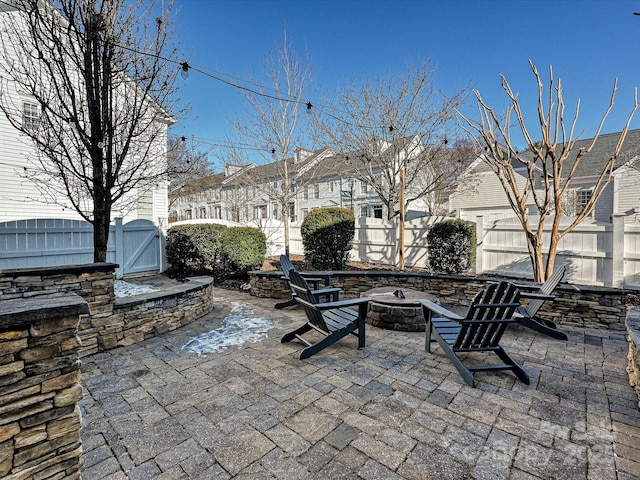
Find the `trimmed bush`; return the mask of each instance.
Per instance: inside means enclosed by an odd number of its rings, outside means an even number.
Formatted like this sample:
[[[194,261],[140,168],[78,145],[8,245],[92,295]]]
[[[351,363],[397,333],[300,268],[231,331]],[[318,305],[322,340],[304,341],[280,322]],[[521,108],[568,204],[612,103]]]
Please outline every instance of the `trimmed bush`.
[[[475,226],[459,219],[452,219],[435,224],[427,234],[428,248],[428,267],[435,273],[458,274],[469,270],[475,258],[476,236]]]
[[[243,275],[252,270],[261,268],[265,258],[266,250],[266,235],[259,229],[252,227],[230,227],[221,233],[220,238],[221,243],[220,254],[221,266],[225,274]]]
[[[301,224],[301,232],[305,259],[309,268],[325,270],[345,270],[355,233],[355,218],[353,212],[347,208],[329,207],[314,210],[309,213]]]
[[[192,225],[180,225],[169,228],[167,235],[166,248],[167,260],[170,266],[170,272],[179,276],[186,276],[194,273],[198,273],[205,269],[215,269],[218,263],[220,246],[220,234],[228,227],[217,224],[194,224]]]

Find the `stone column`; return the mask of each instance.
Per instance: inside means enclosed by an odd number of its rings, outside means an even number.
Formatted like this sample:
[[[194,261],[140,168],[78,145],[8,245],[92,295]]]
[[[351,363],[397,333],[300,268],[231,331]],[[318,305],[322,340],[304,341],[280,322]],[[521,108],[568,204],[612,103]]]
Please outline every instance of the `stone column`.
[[[80,315],[88,313],[87,303],[76,294],[66,293],[0,301],[0,477],[14,479],[79,479],[82,454],[80,439],[81,418],[79,408],[75,405],[82,397],[80,362],[78,354],[80,343],[77,333]]]

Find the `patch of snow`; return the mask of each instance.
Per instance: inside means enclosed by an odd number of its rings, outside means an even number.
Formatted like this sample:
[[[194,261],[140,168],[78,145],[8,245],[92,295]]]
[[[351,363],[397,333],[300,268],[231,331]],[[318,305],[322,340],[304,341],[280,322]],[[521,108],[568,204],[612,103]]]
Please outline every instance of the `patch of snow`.
[[[256,315],[251,309],[251,305],[243,302],[232,302],[232,309],[230,315],[224,318],[221,328],[197,336],[192,339],[183,346],[182,349],[188,349],[200,355],[220,352],[231,346],[240,346],[246,343],[257,343],[262,339],[267,337],[267,333],[273,326],[273,322],[263,317]]]
[[[152,292],[157,290],[154,287],[146,285],[138,285],[134,284],[121,280],[114,280],[114,289],[115,297],[119,298],[137,295]]]

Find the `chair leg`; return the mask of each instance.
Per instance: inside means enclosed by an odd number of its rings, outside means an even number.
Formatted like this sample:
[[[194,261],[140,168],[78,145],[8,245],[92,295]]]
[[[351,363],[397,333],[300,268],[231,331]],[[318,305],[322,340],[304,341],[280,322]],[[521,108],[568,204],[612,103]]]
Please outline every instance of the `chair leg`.
[[[462,361],[457,355],[451,348],[450,346],[443,341],[446,345],[446,347],[443,347],[441,342],[440,344],[444,352],[449,359],[467,384],[472,387],[475,387],[475,379],[473,373],[466,367]]]
[[[285,343],[290,341],[297,337],[295,336],[297,335],[301,335],[311,330],[313,328],[307,323],[304,324],[304,325],[295,330],[284,335],[281,339],[281,343]]]
[[[281,302],[275,304],[274,308],[279,309],[288,308],[286,307],[295,306],[297,303],[292,295],[288,300]]]
[[[445,354],[452,363],[462,377],[465,382],[472,387],[476,386],[475,385],[475,381],[473,373],[466,367],[462,361],[457,355],[450,345],[441,337],[437,331],[434,331],[435,337],[436,340]]]
[[[359,305],[358,313],[359,313],[357,322],[358,326],[358,349],[365,348],[365,340],[366,342],[365,333],[365,325],[366,321],[365,321],[369,307],[369,303]]]
[[[365,343],[366,339],[365,334],[365,323],[364,319],[359,319],[358,322],[358,349],[366,348],[365,347]]]
[[[426,322],[425,331],[425,351],[429,353],[431,352],[430,346],[431,342],[432,326],[431,317],[430,315]]]
[[[498,350],[495,350],[496,355],[507,365],[509,365],[516,376],[520,380],[528,386],[530,382],[529,376],[525,369],[518,364],[506,351],[501,345]]]
[[[300,355],[300,360],[308,358],[317,353],[328,346],[334,343],[338,340],[344,336],[343,334],[339,336],[334,334],[329,334],[318,342],[307,347],[303,349]]]
[[[532,318],[530,317],[518,318],[518,323],[526,327],[543,334],[556,339],[566,341],[569,339],[566,333],[556,328],[554,323],[537,317]]]

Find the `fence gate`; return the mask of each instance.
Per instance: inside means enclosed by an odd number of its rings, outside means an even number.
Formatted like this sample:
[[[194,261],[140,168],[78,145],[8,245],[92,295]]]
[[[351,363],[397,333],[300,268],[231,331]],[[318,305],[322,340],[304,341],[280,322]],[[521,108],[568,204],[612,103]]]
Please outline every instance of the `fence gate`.
[[[32,219],[0,223],[0,269],[12,269],[41,267],[89,263],[93,263],[93,228],[88,222],[77,220],[53,219]],[[122,220],[117,218],[116,224],[111,226],[106,260],[120,265],[116,272],[117,278],[130,274],[164,271],[166,266],[164,244],[164,237],[153,223],[147,220],[135,220],[123,225]]]
[[[164,238],[160,233],[157,227],[149,220],[136,220],[123,224],[121,219],[116,219],[115,226],[111,226],[109,238],[108,260],[121,265],[116,271],[116,279],[128,275],[142,273],[162,271],[165,264],[164,259]]]

